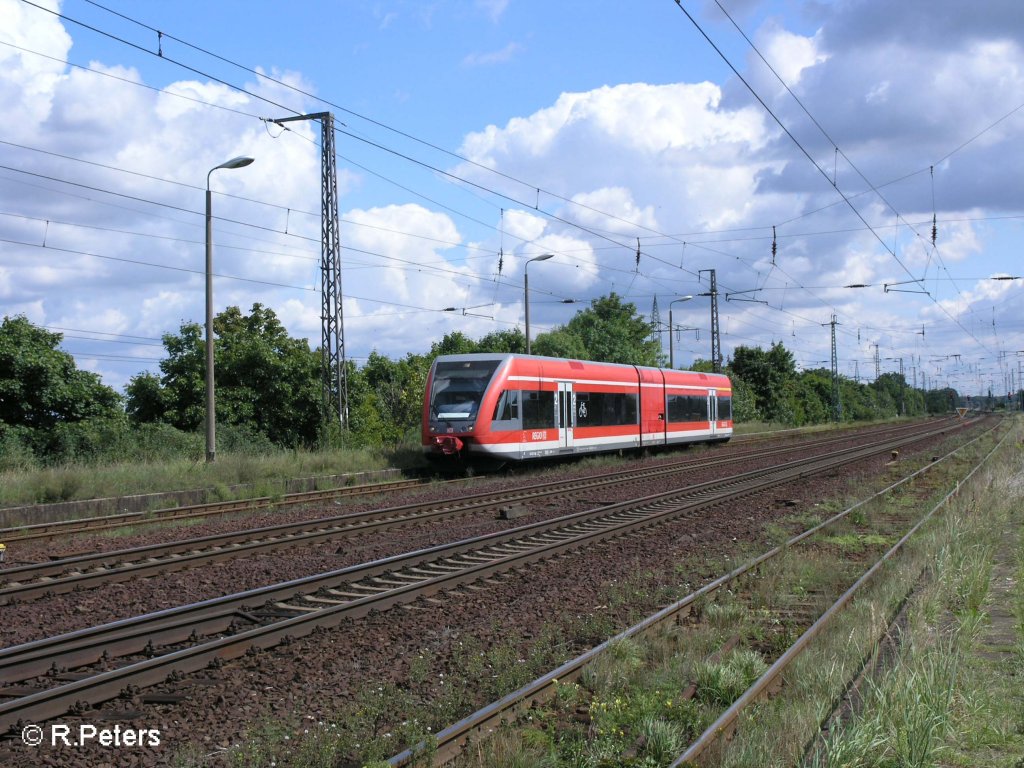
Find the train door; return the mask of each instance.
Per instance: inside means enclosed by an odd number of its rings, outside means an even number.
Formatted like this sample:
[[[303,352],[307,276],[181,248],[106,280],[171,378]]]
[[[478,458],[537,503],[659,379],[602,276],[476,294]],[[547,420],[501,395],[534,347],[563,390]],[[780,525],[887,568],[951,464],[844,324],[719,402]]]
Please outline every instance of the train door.
[[[708,413],[710,430],[710,434],[714,436],[717,432],[718,422],[718,407],[716,390],[708,390]]]
[[[559,443],[562,448],[571,448],[574,444],[573,434],[575,422],[575,410],[576,406],[572,382],[558,382],[557,407],[557,424],[559,435]]]

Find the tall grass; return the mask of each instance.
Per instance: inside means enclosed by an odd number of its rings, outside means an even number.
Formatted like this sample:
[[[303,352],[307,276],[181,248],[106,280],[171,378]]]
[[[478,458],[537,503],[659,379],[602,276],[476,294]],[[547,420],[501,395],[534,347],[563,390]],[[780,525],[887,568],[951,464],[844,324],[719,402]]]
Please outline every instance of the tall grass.
[[[215,463],[207,464],[204,459],[169,458],[146,461],[122,461],[99,464],[75,464],[0,472],[0,507],[81,499],[100,498],[199,488],[226,489],[229,485],[252,484],[255,495],[266,495],[265,488],[282,479],[371,470],[412,463],[414,457],[367,449],[335,449],[319,451],[277,449],[264,453],[219,451]]]
[[[986,686],[973,655],[980,632],[985,627],[985,610],[997,540],[1020,496],[1000,491],[1006,476],[991,475],[977,482],[983,490],[975,502],[956,505],[932,534],[935,544],[929,568],[932,585],[911,605],[909,638],[892,668],[877,680],[866,680],[863,703],[858,714],[830,733],[812,765],[833,767],[879,765],[907,766],[966,765],[951,749],[951,743],[970,749],[975,740],[986,750],[1003,742],[1005,735],[989,733],[992,724],[1007,720],[1006,710],[1020,705],[987,695]]]

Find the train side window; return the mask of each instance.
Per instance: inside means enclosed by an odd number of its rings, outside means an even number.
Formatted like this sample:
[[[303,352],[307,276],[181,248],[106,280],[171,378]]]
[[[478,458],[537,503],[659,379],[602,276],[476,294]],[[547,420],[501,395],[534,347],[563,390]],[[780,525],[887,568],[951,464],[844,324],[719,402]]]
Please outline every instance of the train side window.
[[[668,395],[666,407],[669,422],[699,422],[708,420],[708,400],[707,396],[685,395]]]
[[[721,420],[732,420],[732,398],[728,396],[720,396],[718,399],[718,418]]]
[[[520,428],[519,415],[519,402],[520,392],[516,390],[504,390],[499,397],[492,419],[492,430],[499,431],[515,430]]]
[[[545,429],[555,427],[555,393],[551,391],[525,391],[521,392],[522,400],[522,411],[523,429]]]
[[[505,390],[501,394],[495,408],[492,421],[505,421],[518,419],[519,390]]]
[[[576,427],[625,425],[638,424],[637,395],[630,393],[616,393],[576,392]]]

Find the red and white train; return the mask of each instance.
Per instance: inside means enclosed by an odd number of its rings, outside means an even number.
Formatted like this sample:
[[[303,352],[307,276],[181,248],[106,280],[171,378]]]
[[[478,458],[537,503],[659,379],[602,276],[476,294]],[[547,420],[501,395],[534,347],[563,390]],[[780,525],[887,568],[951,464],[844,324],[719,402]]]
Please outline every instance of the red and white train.
[[[442,467],[497,468],[507,463],[572,455],[728,440],[733,432],[731,383],[725,375],[514,354],[466,354],[441,356],[434,361],[427,381],[423,412],[422,442],[425,458]]]

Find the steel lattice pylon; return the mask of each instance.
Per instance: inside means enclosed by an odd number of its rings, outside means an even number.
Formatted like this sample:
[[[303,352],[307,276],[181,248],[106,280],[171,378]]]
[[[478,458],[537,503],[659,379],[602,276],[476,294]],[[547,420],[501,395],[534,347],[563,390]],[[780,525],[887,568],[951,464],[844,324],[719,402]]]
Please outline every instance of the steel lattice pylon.
[[[323,411],[325,418],[338,418],[342,428],[346,430],[348,423],[347,375],[345,356],[340,256],[340,242],[333,113],[322,112],[274,120],[278,124],[300,120],[318,120],[321,125],[321,211],[322,215],[321,234],[322,255],[321,259],[322,331],[321,359]]]
[[[698,295],[703,296],[709,296],[711,300],[711,360],[713,373],[721,373],[723,360],[722,360],[719,325],[719,317],[717,297],[718,295],[716,273],[716,269],[698,270],[698,278],[705,272],[710,273],[710,291]]]
[[[837,317],[832,314],[831,324],[831,366],[832,388],[833,419],[837,422],[842,422],[842,410],[840,383],[839,379],[836,334]]]

